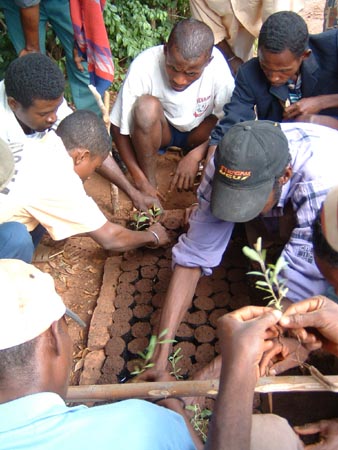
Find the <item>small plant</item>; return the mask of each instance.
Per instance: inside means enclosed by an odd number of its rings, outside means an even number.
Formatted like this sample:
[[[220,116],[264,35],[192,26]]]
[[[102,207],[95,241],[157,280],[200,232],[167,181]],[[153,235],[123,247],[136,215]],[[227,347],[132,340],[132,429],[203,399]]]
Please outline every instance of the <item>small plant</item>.
[[[136,353],[141,357],[140,365],[135,366],[134,371],[130,375],[139,375],[144,372],[148,369],[154,366],[154,363],[150,362],[154,354],[156,346],[167,343],[173,343],[177,341],[170,339],[161,339],[166,335],[168,330],[164,329],[158,336],[154,335],[151,335],[149,343],[146,349],[142,352]]]
[[[282,299],[286,296],[288,289],[285,285],[285,280],[279,277],[280,272],[287,266],[287,263],[282,256],[279,257],[275,265],[271,264],[266,265],[266,250],[262,248],[262,239],[260,236],[254,245],[254,249],[247,246],[243,247],[242,252],[243,250],[244,255],[253,261],[257,262],[260,266],[262,272],[256,271],[248,272],[248,275],[253,275],[263,277],[265,280],[258,280],[254,283],[256,288],[265,291],[269,294],[263,299],[270,299],[268,306],[272,306],[281,311],[282,309]]]
[[[178,380],[183,378],[184,377],[178,373],[181,371],[181,368],[178,368],[177,365],[179,361],[183,358],[183,355],[180,354],[182,349],[180,348],[182,347],[178,347],[173,354],[168,357],[168,361],[169,361],[172,367],[172,372],[171,370],[170,375],[172,375]]]
[[[199,404],[190,405],[186,406],[186,410],[190,411],[194,414],[190,420],[192,426],[197,433],[199,433],[205,444],[207,437],[207,433],[209,422],[210,416],[211,418],[212,413],[209,409],[205,408],[202,411]]]
[[[162,213],[162,209],[154,205],[146,211],[138,211],[134,213],[132,219],[130,223],[130,227],[135,230],[139,231],[143,231],[150,227],[154,223],[158,222]]]

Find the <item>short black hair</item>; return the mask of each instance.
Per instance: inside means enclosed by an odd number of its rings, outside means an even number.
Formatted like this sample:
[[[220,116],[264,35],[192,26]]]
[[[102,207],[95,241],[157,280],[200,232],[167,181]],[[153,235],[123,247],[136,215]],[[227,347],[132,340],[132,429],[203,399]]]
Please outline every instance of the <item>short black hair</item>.
[[[57,128],[56,133],[62,140],[67,150],[70,151],[76,148],[88,149],[92,156],[107,156],[112,146],[111,138],[102,119],[97,116],[94,112],[87,110],[77,110],[62,120]]]
[[[258,49],[263,48],[272,53],[280,53],[286,50],[288,50],[299,58],[307,48],[309,35],[307,26],[303,18],[294,12],[290,11],[282,11],[270,15],[268,18],[263,24],[259,34],[258,43]]]
[[[6,71],[4,80],[6,93],[7,97],[12,97],[17,101],[25,108],[29,108],[33,104],[34,100],[56,100],[64,93],[65,81],[64,76],[56,64],[48,56],[38,53],[31,53],[16,59],[11,62]]]
[[[198,58],[205,54],[205,55],[210,56],[214,45],[214,36],[212,31],[209,26],[202,22],[192,18],[182,20],[175,25],[170,34],[168,41],[168,48],[175,46],[186,61],[193,60]]]
[[[33,380],[36,367],[35,356],[39,336],[31,340],[16,346],[6,349],[0,350],[0,383],[4,381],[9,376],[14,376],[21,380],[25,379],[29,383]]]
[[[327,241],[323,233],[321,219],[321,212],[320,210],[312,224],[312,238],[314,253],[317,257],[328,263],[331,267],[338,267],[338,252],[333,249]]]

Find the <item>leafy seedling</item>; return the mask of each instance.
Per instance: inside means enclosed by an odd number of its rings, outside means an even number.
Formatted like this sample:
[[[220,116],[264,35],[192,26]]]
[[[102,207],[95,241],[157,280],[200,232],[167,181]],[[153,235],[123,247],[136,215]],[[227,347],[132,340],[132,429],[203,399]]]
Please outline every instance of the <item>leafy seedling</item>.
[[[183,378],[184,377],[178,373],[182,370],[178,367],[178,363],[183,357],[183,355],[179,353],[181,353],[181,347],[178,347],[173,354],[168,357],[168,361],[169,361],[172,367],[172,372],[171,370],[170,375],[172,375],[178,380]]]
[[[201,437],[205,443],[207,439],[207,434],[209,422],[212,413],[209,409],[205,408],[202,411],[199,404],[190,405],[186,406],[186,410],[190,411],[194,414],[190,420],[191,424],[194,429]]]
[[[154,335],[151,336],[149,343],[146,349],[142,352],[137,353],[141,359],[140,364],[135,367],[133,372],[131,372],[131,375],[139,375],[154,366],[154,362],[151,362],[157,345],[168,343],[174,343],[177,341],[170,339],[161,339],[166,335],[169,330],[165,329],[158,336]]]
[[[262,239],[260,236],[254,245],[253,249],[247,246],[243,247],[242,251],[246,257],[259,264],[261,271],[251,271],[247,274],[264,278],[255,282],[255,287],[268,293],[268,295],[263,299],[270,300],[267,306],[272,306],[281,311],[282,311],[282,299],[286,296],[288,289],[285,284],[286,280],[280,277],[280,273],[287,265],[287,263],[282,256],[278,258],[276,264],[266,264],[266,250],[262,248]]]
[[[146,211],[138,211],[133,214],[132,219],[130,223],[130,227],[135,230],[139,231],[143,231],[150,227],[153,224],[159,221],[163,210],[155,205],[151,205],[153,206]]]

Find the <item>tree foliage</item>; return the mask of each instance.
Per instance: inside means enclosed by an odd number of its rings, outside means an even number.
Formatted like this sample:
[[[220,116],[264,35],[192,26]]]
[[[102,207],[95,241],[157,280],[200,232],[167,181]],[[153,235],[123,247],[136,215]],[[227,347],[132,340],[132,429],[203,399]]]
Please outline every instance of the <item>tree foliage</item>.
[[[160,44],[166,41],[175,22],[190,15],[188,0],[134,0],[130,1],[122,0],[107,0],[104,12],[104,19],[115,66],[115,76],[114,89],[118,88],[130,63],[141,51],[152,46]],[[2,12],[0,10],[0,77],[3,78],[3,74],[10,61],[17,56],[7,35],[6,28]],[[46,47],[49,55],[57,60],[60,66],[64,68],[64,56],[59,41],[49,33]]]

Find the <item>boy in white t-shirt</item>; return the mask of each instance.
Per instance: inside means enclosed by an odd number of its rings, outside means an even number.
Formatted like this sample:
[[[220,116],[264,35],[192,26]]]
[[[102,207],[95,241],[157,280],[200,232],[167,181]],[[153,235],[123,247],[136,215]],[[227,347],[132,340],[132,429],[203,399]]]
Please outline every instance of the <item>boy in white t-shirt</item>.
[[[228,66],[221,53],[213,47],[214,39],[211,29],[203,23],[194,19],[186,19],[176,24],[171,33],[167,45],[148,48],[136,58],[131,65],[110,116],[112,133],[119,152],[140,191],[153,196],[158,195],[156,179],[156,155],[158,151],[163,152],[170,146],[177,146],[184,150],[185,155],[178,165],[170,188],[188,189],[192,187],[200,161],[204,158],[207,146],[201,145],[208,140],[211,131],[217,121],[223,114],[222,108],[230,99],[234,85],[233,79]]]
[[[0,258],[8,258],[21,259],[27,262],[31,261],[35,248],[46,229],[54,240],[59,240],[85,232],[106,249],[122,251],[146,245],[157,247],[168,242],[168,237],[163,227],[159,224],[154,225],[144,232],[135,232],[109,222],[92,199],[85,192],[83,183],[105,160],[111,147],[111,140],[101,119],[92,112],[83,110],[71,114],[61,122],[56,132],[51,131],[42,139],[12,145],[12,150],[15,160],[15,171],[12,180],[0,193]]]

